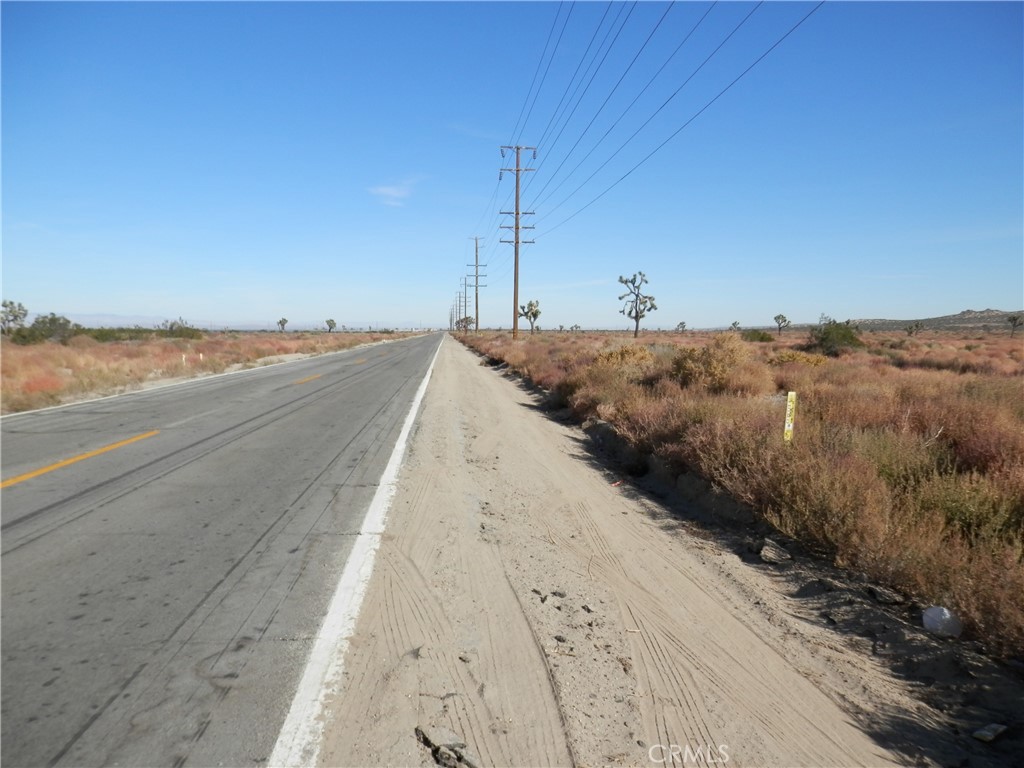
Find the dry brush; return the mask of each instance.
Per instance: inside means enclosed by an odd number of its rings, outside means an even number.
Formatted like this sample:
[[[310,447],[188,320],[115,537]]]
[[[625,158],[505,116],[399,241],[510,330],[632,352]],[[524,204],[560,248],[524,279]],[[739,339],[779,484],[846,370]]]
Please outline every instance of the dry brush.
[[[753,344],[732,333],[715,334],[661,334],[640,344],[617,334],[542,334],[519,343],[497,334],[464,341],[537,382],[582,418],[602,418],[642,451],[657,455],[680,472],[696,472],[758,512],[765,520],[837,563],[924,600],[956,608],[972,634],[998,653],[1024,653],[1024,435],[1024,345],[1006,336],[871,334],[864,347],[834,359],[797,349],[800,338]],[[782,440],[786,391],[798,391],[799,407],[795,439],[789,445]]]

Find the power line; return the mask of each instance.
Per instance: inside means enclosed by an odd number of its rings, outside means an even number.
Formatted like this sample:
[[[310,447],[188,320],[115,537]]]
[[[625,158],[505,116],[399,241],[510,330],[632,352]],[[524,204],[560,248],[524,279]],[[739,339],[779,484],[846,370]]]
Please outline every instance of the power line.
[[[575,101],[570,112],[565,118],[557,134],[551,144],[546,146],[546,150],[549,154],[558,143],[566,128],[579,107],[605,62],[607,58],[636,7],[638,0],[634,0],[625,18],[619,26],[609,45],[605,48],[605,43],[625,9],[625,4],[620,10],[618,15],[606,33],[591,63],[573,92],[570,102],[582,86],[583,80],[591,69],[603,49],[604,53],[591,75],[583,91]],[[545,146],[543,136],[538,145]],[[530,184],[529,179],[526,187],[528,191]],[[543,166],[543,162],[539,168]]]
[[[587,77],[587,73],[592,73],[583,92],[575,102],[569,114],[563,123],[558,135],[552,145],[553,146],[557,143],[572,117],[576,112],[579,106],[600,70],[614,45],[632,14],[636,6],[636,0],[630,6],[627,14],[624,20],[619,25],[618,21],[622,16],[625,7],[620,10],[616,18],[608,28],[589,65],[577,84],[569,99],[568,103],[572,103],[572,100],[579,91]],[[588,53],[593,47],[594,42],[604,25],[605,20],[611,7],[611,2],[606,7],[599,23],[592,34],[591,38],[586,50],[580,60],[573,75],[570,79],[556,108],[555,112],[549,120],[545,130],[545,136],[553,125],[557,123],[560,118],[559,111],[563,109],[563,105],[566,104],[566,95],[569,94],[576,77],[587,58]],[[505,255],[495,267],[503,267],[509,260],[509,256]],[[551,57],[548,62],[548,69],[545,70],[545,79],[553,61],[555,52],[553,51]],[[568,15],[559,36],[559,42],[561,42],[568,20]],[[606,48],[605,45],[614,30],[615,34],[610,44]],[[505,276],[509,270],[505,269],[500,273],[499,278]],[[528,178],[523,188],[528,188],[532,181]],[[668,13],[667,9],[658,23],[658,26]],[[641,51],[638,51],[630,65],[635,62]],[[594,63],[598,61],[599,56],[601,57],[596,69],[594,69]],[[506,201],[506,208],[511,199],[511,194]],[[495,246],[493,241],[489,246],[489,250]],[[600,56],[603,49],[604,55]],[[536,103],[536,95],[533,102]],[[622,76],[618,81],[621,82]],[[650,40],[650,34],[647,39]],[[616,25],[618,26],[617,32]]]
[[[553,33],[564,4],[564,0],[559,5],[555,17],[552,22],[545,45],[540,58],[538,61],[530,87],[525,98],[518,117],[512,132],[512,136],[509,143],[512,144],[516,138],[516,133],[522,120],[524,112],[528,103],[542,65]],[[538,94],[540,89],[538,87]]]
[[[690,75],[639,127],[582,183],[571,193],[549,211],[549,215],[563,205],[576,194],[605,167],[627,146],[633,141],[636,137],[683,89],[720,50],[763,4],[765,0],[761,0],[732,30]]]
[[[593,125],[597,118],[601,113],[636,62],[639,57],[645,49],[675,4],[675,0],[672,1],[665,12],[655,25],[640,48],[633,57],[629,64],[623,72],[581,134],[565,156],[559,165],[551,175],[537,194],[538,199],[543,194],[553,179],[557,177],[559,172]]]
[[[533,95],[533,99],[521,128],[520,127],[517,135],[513,129],[514,139],[510,141],[508,146],[518,145],[532,114],[535,105],[545,82],[552,63],[559,48],[570,18],[575,7],[575,2],[572,2],[566,15],[554,47],[552,50],[539,85]],[[506,207],[511,200],[510,196],[502,207]],[[543,62],[543,53],[541,60]],[[529,102],[529,93],[527,99]]]
[[[545,128],[542,132],[538,144],[542,145],[552,125],[562,108],[569,91],[590,51],[597,37],[612,6],[612,2],[609,2],[605,8],[598,25],[594,30],[586,49],[580,59],[573,74],[570,78]]]
[[[537,81],[537,77],[543,64],[553,35],[565,4],[563,0],[559,4],[551,24],[542,54],[538,61],[530,87],[524,99],[512,133],[512,138],[508,144],[516,144],[516,133],[522,120]],[[487,204],[473,229],[479,231],[489,215],[497,209],[495,205],[500,188],[500,181],[496,181],[494,188]],[[498,215],[494,214],[493,224],[487,229],[492,230],[497,229]],[[542,87],[547,75],[547,68],[536,91],[538,95]],[[554,48],[552,51],[552,59],[561,39],[561,32]],[[573,8],[571,6],[565,20],[566,24]],[[564,33],[565,25],[563,23],[562,32]],[[550,59],[547,66],[550,68]]]
[[[537,203],[539,206],[558,191],[576,172],[582,165],[605,140],[654,82],[661,73],[679,52],[697,29],[701,26],[710,13],[718,4],[717,0],[705,12],[668,58],[612,124],[562,181],[557,184],[548,195]]]
[[[526,118],[523,122],[522,126],[510,145],[518,144],[523,132],[528,124],[534,106],[546,80],[548,72],[559,47],[570,17],[575,7],[575,1],[570,6],[561,29],[559,35],[541,79],[541,82],[533,96],[533,101],[530,105]]]
[[[548,234],[563,225],[596,202],[645,163],[710,107],[767,56],[791,34],[798,28],[826,2],[821,0],[820,2],[742,72],[667,138],[653,150],[616,181],[585,205],[570,216],[543,233]]]

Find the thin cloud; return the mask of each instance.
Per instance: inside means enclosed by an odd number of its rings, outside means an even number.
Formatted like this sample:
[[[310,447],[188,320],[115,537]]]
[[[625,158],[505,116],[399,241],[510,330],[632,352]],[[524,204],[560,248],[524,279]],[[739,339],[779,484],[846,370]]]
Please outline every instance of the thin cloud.
[[[368,191],[373,195],[377,197],[382,204],[393,207],[400,207],[404,205],[406,199],[410,197],[416,184],[423,179],[421,177],[413,177],[394,184],[371,187]]]
[[[503,139],[501,135],[480,130],[472,126],[461,123],[449,123],[448,128],[453,132],[476,139],[486,140],[492,142],[500,143]]]

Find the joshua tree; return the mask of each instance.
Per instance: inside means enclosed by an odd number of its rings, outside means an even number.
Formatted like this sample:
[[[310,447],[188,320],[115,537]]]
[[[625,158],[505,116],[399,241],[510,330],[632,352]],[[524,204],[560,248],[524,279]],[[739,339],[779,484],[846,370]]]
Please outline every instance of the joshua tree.
[[[0,329],[3,335],[9,335],[16,329],[24,326],[25,317],[27,317],[28,311],[20,302],[16,303],[9,300],[2,300],[2,313],[0,313]]]
[[[675,331],[681,333],[686,331],[686,321],[682,321],[677,324]]]
[[[337,325],[334,319],[327,319],[325,322],[329,333],[333,332]]]
[[[1024,324],[1024,319],[1019,315],[1012,315],[1007,317],[1007,321],[1011,326],[1011,338],[1014,336],[1015,330],[1023,324]]]
[[[640,322],[649,312],[657,310],[654,296],[644,294],[641,289],[648,281],[643,271],[633,275],[630,280],[621,275],[617,280],[626,287],[626,292],[619,296],[619,301],[625,300],[625,304],[619,312],[633,320],[635,324],[634,333],[634,338],[638,338]]]
[[[789,327],[791,323],[785,315],[780,313],[776,315],[773,319],[778,328],[778,335],[781,336],[782,330]]]
[[[581,330],[581,326],[578,324],[574,324],[574,325],[570,327],[570,331],[576,333],[574,332],[578,332]]]
[[[913,336],[917,334],[924,329],[924,325],[919,320],[907,326],[904,329],[908,336]]]
[[[737,321],[733,321],[733,322],[730,327],[730,331],[736,332],[740,331],[740,323]]]
[[[286,326],[288,321],[286,318],[282,318],[277,321],[277,324],[281,332],[284,332]]]
[[[541,314],[539,307],[539,301],[535,300],[531,300],[525,305],[520,305],[519,317],[525,318],[530,324],[531,334],[534,333],[537,320]]]

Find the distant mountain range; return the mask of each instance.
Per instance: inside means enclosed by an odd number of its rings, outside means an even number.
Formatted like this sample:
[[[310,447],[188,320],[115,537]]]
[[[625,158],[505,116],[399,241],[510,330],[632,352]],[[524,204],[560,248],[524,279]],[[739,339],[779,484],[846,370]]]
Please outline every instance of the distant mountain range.
[[[864,330],[901,330],[918,321],[927,329],[955,330],[960,329],[966,330],[981,329],[984,325],[994,329],[1004,329],[1008,327],[1007,318],[1012,315],[1024,316],[1024,309],[1016,311],[1006,311],[987,309],[978,311],[969,309],[956,314],[930,318],[922,318],[903,320],[879,319],[859,319],[851,322]]]

